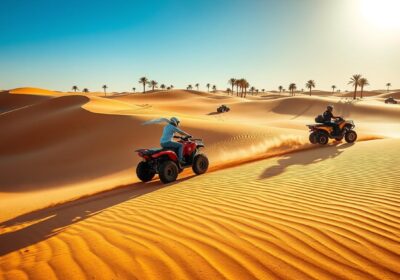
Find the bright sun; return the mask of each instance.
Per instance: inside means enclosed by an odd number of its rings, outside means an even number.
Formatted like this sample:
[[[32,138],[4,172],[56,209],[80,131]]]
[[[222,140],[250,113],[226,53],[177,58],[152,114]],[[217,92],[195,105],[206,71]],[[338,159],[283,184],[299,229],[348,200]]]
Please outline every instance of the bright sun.
[[[362,12],[367,21],[379,27],[387,29],[392,28],[400,28],[400,0],[361,0],[360,3]]]

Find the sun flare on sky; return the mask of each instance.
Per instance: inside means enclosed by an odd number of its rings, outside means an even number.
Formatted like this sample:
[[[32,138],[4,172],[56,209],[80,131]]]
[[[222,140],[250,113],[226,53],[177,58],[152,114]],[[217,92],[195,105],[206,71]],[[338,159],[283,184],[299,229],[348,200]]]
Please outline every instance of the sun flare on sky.
[[[400,0],[361,0],[360,5],[361,3],[361,8],[363,15],[368,22],[378,27],[387,29],[400,28]]]

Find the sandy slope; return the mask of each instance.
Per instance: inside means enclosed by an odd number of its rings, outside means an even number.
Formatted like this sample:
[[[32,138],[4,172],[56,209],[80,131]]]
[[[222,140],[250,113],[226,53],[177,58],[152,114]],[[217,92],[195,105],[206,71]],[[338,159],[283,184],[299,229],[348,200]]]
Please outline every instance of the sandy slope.
[[[275,278],[314,279],[396,279],[399,275],[399,220],[398,157],[400,141],[387,139],[359,142],[353,145],[343,144],[322,148],[309,145],[306,125],[329,104],[334,104],[336,113],[355,120],[360,140],[400,137],[400,107],[382,104],[382,96],[370,97],[356,102],[326,95],[289,97],[279,95],[251,96],[247,99],[224,95],[180,90],[152,92],[145,94],[117,94],[104,98],[100,92],[84,95],[29,88],[23,88],[0,93],[0,279],[134,279],[185,279],[190,278],[271,279]],[[182,119],[183,129],[204,139],[211,164],[210,173],[194,178],[191,172],[184,172],[177,183],[164,186],[156,180],[148,184],[138,183],[135,174],[137,158],[133,151],[139,147],[157,147],[162,126],[142,126],[141,122],[160,116],[178,116]],[[120,189],[53,208],[31,211],[116,187]],[[216,114],[215,109],[222,104],[228,104],[232,110],[225,114]],[[280,156],[248,164],[244,163],[272,156]]]
[[[148,184],[134,184],[126,188],[60,207],[20,216],[2,223],[3,233],[0,237],[1,248],[0,279],[88,279],[306,279],[398,279],[400,275],[400,219],[399,172],[400,144],[399,140],[375,140],[350,145],[346,144],[291,154],[212,173],[205,176],[183,178],[174,184],[163,186],[155,182]]]

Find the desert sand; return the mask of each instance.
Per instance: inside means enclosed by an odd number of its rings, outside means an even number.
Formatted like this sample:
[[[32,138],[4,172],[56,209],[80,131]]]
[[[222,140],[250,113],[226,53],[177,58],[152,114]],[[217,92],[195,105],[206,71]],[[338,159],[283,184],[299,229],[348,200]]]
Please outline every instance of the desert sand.
[[[7,279],[400,279],[400,172],[400,105],[383,104],[387,96],[400,96],[399,92],[369,94],[362,100],[352,101],[349,97],[325,94],[289,96],[277,93],[265,93],[244,99],[222,93],[217,94],[178,90],[130,94],[114,94],[106,97],[101,93],[77,94],[30,88],[0,92],[0,280]],[[150,183],[139,183],[134,172],[139,159],[133,150],[145,147],[157,147],[162,129],[161,125],[143,126],[143,122],[154,118],[179,116],[185,131],[204,140],[211,165],[208,173],[195,177],[191,171],[184,171],[173,184],[163,185],[156,178]],[[333,142],[324,147],[309,144],[306,125],[329,104],[335,104],[335,113],[354,120],[359,137],[356,143]],[[216,114],[216,108],[223,103],[231,107],[230,113]]]

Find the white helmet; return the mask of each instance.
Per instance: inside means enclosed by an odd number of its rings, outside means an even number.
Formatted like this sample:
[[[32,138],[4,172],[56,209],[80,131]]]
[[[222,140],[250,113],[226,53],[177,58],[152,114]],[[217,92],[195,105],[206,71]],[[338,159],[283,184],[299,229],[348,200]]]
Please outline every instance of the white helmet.
[[[173,117],[170,119],[170,123],[175,126],[178,126],[180,122],[180,121],[177,117]]]

